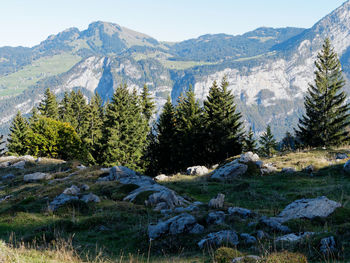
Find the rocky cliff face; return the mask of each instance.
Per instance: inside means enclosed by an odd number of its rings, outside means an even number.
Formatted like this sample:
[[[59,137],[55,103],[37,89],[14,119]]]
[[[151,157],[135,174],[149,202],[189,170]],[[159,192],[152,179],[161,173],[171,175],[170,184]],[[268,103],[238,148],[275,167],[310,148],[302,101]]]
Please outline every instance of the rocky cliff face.
[[[2,118],[0,125],[7,124],[18,109],[26,113],[40,98],[45,87],[51,87],[59,97],[67,90],[82,88],[87,98],[97,91],[105,101],[112,96],[114,90],[122,83],[127,83],[130,88],[140,90],[144,84],[148,85],[155,99],[159,111],[169,94],[176,104],[178,96],[188,88],[190,84],[194,87],[196,98],[203,102],[214,79],[220,81],[223,76],[227,76],[231,89],[236,96],[238,105],[247,123],[251,125],[257,134],[264,130],[267,124],[271,124],[275,134],[280,138],[286,130],[292,130],[303,110],[302,102],[309,83],[313,81],[314,62],[325,38],[329,37],[341,58],[346,78],[350,73],[350,1],[348,1],[309,29],[286,28],[282,29],[261,28],[241,36],[215,35],[207,35],[194,39],[175,44],[161,43],[151,37],[111,23],[99,22],[92,23],[87,30],[81,32],[74,27],[54,36],[51,36],[39,45],[30,49],[0,49],[0,80],[5,77],[1,69],[8,74],[21,74],[21,70],[11,64],[22,63],[24,68],[31,65],[27,55],[40,59],[54,56],[59,57],[68,54],[81,57],[81,61],[64,73],[50,78],[42,78],[33,85],[29,85],[21,95],[11,96],[11,92],[15,87],[0,87],[0,107]]]

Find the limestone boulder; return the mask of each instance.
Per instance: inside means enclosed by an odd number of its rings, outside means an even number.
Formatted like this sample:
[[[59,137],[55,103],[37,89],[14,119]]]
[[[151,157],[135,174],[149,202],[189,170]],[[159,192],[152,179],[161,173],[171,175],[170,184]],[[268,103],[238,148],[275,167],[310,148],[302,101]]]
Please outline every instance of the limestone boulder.
[[[208,173],[209,172],[208,168],[207,168],[204,166],[194,166],[192,167],[188,167],[186,171],[186,174],[189,175],[204,175]]]
[[[206,220],[207,224],[223,224],[225,220],[225,213],[222,211],[216,211],[214,212],[210,212],[207,217]]]
[[[239,162],[243,163],[254,162],[254,163],[260,161],[260,157],[256,154],[252,152],[248,152],[246,153],[241,155],[239,161]]]
[[[248,170],[248,166],[246,164],[240,163],[236,160],[233,161],[218,168],[211,174],[210,178],[224,181],[226,180],[233,179],[240,176],[244,175],[247,171]]]
[[[81,198],[82,201],[86,203],[93,202],[98,203],[100,202],[100,198],[97,195],[90,193],[86,195],[83,195]]]
[[[77,196],[67,195],[62,193],[53,200],[49,205],[49,208],[48,206],[49,211],[54,211],[58,209],[61,206],[68,203],[79,199]]]
[[[24,181],[27,182],[32,182],[45,180],[49,180],[53,177],[49,174],[38,172],[35,173],[24,175]]]
[[[217,196],[217,197],[211,199],[208,204],[210,208],[219,209],[217,208],[222,208],[224,204],[225,195],[220,193]]]
[[[207,247],[211,248],[215,247],[219,247],[222,245],[227,245],[236,246],[240,243],[239,242],[238,236],[235,231],[229,230],[225,230],[214,233],[209,234],[203,239],[199,242],[198,243],[199,248],[202,249]]]

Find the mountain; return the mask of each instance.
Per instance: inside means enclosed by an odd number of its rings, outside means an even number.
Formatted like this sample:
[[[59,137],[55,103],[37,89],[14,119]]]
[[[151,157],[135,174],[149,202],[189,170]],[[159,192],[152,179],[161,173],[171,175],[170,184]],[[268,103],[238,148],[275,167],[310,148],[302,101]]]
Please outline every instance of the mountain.
[[[0,109],[1,115],[0,124],[3,131],[8,128],[9,122],[18,109],[27,114],[40,100],[46,87],[51,87],[60,98],[64,91],[80,88],[88,98],[97,90],[105,102],[113,94],[113,90],[123,83],[127,83],[130,88],[142,89],[143,84],[147,84],[155,97],[157,106],[159,111],[169,94],[175,104],[179,95],[192,85],[198,100],[203,101],[207,95],[212,82],[226,76],[230,84],[229,88],[235,93],[238,105],[247,123],[251,125],[256,134],[261,133],[269,123],[277,137],[281,138],[287,130],[291,131],[296,124],[299,116],[303,113],[303,98],[309,83],[313,81],[314,61],[325,37],[329,37],[340,57],[346,79],[350,76],[350,0],[319,21],[311,29],[291,28],[260,28],[242,35],[234,36],[223,34],[207,35],[177,43],[160,42],[151,37],[120,26],[116,24],[98,21],[89,25],[88,29],[80,31],[76,28],[70,28],[56,35],[49,36],[46,40],[33,48],[11,47],[0,48]],[[350,85],[345,89],[350,92]]]

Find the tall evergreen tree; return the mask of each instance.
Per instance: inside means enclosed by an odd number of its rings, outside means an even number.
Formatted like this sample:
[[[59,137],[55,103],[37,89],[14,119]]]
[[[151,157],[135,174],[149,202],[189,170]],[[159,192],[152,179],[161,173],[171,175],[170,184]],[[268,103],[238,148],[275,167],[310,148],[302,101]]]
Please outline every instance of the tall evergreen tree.
[[[71,99],[71,109],[73,116],[70,116],[70,115],[67,110],[67,120],[73,127],[76,131],[77,133],[80,137],[87,132],[87,121],[86,123],[88,111],[87,102],[81,90],[79,90],[76,92],[72,91],[70,101]]]
[[[205,121],[203,122],[206,124],[205,131],[206,139],[205,137],[205,142],[207,161],[211,163],[217,163],[231,156],[239,154],[242,150],[242,146],[239,139],[243,136],[242,127],[241,114],[237,112],[234,95],[228,90],[228,83],[225,77],[223,78],[220,87],[215,80],[209,91],[209,94],[207,98],[204,102]]]
[[[58,104],[56,98],[56,96],[51,92],[49,88],[45,90],[44,98],[40,104],[39,105],[39,110],[43,116],[54,119],[58,119]]]
[[[157,122],[155,132],[156,135],[153,135],[151,139],[152,139],[148,149],[148,156],[150,160],[148,170],[151,174],[156,175],[156,173],[160,172],[169,174],[175,172],[178,167],[176,161],[176,157],[178,155],[175,149],[176,145],[175,137],[176,131],[176,125],[175,110],[169,95]]]
[[[147,85],[144,85],[143,88],[141,95],[141,98],[142,112],[148,122],[149,122],[154,112],[155,108],[155,104],[153,99],[151,96],[148,88]]]
[[[102,139],[103,149],[102,162],[106,165],[123,165],[133,169],[140,170],[140,160],[144,149],[144,145],[146,138],[144,131],[144,120],[142,114],[142,110],[139,99],[137,95],[129,93],[128,89],[126,85],[121,85],[116,89],[111,102],[107,107],[106,112]]]
[[[184,169],[191,165],[200,164],[204,164],[205,160],[203,158],[203,112],[197,100],[196,102],[194,91],[191,86],[187,93],[179,99],[178,104],[175,111],[176,123],[176,134],[175,132],[176,142],[173,151],[178,154],[176,163],[177,163],[180,169]]]
[[[11,124],[9,137],[8,140],[8,144],[7,146],[10,153],[21,155],[25,155],[28,151],[28,136],[29,128],[27,120],[22,116],[21,112],[17,112],[17,113]]]
[[[5,151],[5,149],[3,145],[4,143],[5,145],[4,137],[3,135],[0,135],[0,157],[4,155]]]
[[[272,133],[270,125],[268,125],[265,132],[264,132],[260,138],[259,142],[261,145],[260,150],[262,154],[269,157],[274,153],[277,146],[277,143]]]
[[[34,122],[38,121],[39,117],[40,117],[39,114],[38,109],[34,106],[31,111],[29,119],[29,123],[31,126]]]
[[[346,95],[343,89],[345,81],[342,75],[340,62],[336,53],[332,47],[328,37],[323,44],[323,48],[316,58],[315,65],[317,69],[315,72],[315,84],[309,84],[308,91],[304,103],[306,112],[299,121],[298,130],[296,130],[296,134],[300,139],[304,145],[313,147],[339,145],[349,140],[348,133],[345,128],[350,124],[349,119],[349,103],[346,102]]]
[[[254,137],[254,134],[252,129],[250,126],[250,128],[247,135],[245,137],[243,143],[243,150],[246,152],[256,152],[257,150],[257,143]]]
[[[72,93],[70,94],[67,92],[65,92],[62,100],[59,105],[59,117],[60,121],[65,122],[71,123],[72,124],[74,123],[75,115],[73,111],[72,104]]]

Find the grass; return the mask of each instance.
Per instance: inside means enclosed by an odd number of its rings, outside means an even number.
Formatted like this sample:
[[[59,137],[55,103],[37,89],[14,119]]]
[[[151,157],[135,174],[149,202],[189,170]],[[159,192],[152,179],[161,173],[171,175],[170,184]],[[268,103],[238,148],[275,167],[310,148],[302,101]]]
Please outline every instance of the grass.
[[[0,77],[0,96],[11,96],[19,94],[30,86],[35,85],[39,81],[45,78],[56,75],[60,74],[67,71],[77,63],[81,60],[81,57],[67,53],[62,53],[62,54],[51,56],[53,57],[44,57],[34,61],[31,65],[27,65],[20,70],[14,73],[9,74],[5,76]]]
[[[225,194],[224,210],[231,206],[237,206],[251,209],[262,215],[273,216],[277,214],[288,204],[300,198],[311,198],[324,195],[333,200],[340,202],[344,205],[327,219],[318,218],[313,220],[297,219],[286,223],[294,232],[307,231],[319,233],[306,242],[296,246],[287,247],[291,252],[300,252],[309,257],[310,262],[324,262],[316,252],[319,241],[322,237],[333,235],[342,243],[341,259],[350,258],[350,224],[348,220],[350,213],[350,175],[343,172],[342,166],[346,160],[337,163],[334,157],[337,152],[349,152],[347,148],[332,150],[317,150],[295,153],[286,153],[263,161],[272,163],[280,170],[284,167],[296,167],[298,172],[294,174],[277,173],[262,177],[251,166],[247,175],[229,182],[218,182],[210,180],[208,176],[189,176],[178,174],[162,184],[191,200],[200,201],[204,203],[200,210],[194,213],[199,223],[206,227],[205,233],[198,235],[184,235],[163,238],[150,243],[147,236],[147,227],[150,222],[156,222],[164,216],[143,205],[144,201],[150,193],[146,193],[134,204],[122,201],[129,192],[135,189],[136,185],[123,185],[113,182],[95,183],[98,178],[106,174],[97,167],[92,167],[81,171],[75,168],[78,163],[62,163],[48,159],[39,164],[27,164],[26,170],[0,169],[0,177],[11,172],[16,176],[14,180],[0,184],[0,196],[13,195],[8,201],[0,202],[0,240],[0,262],[11,262],[2,259],[1,255],[12,255],[19,262],[168,262],[212,262],[213,255],[212,251],[200,251],[196,244],[207,233],[228,229],[254,234],[260,227],[255,218],[244,220],[230,215],[222,225],[207,225],[205,218],[210,211],[205,204],[219,193]],[[101,198],[101,203],[88,205],[80,202],[71,203],[52,213],[47,210],[48,202],[73,184],[78,185],[86,184],[91,188],[86,192],[93,192]],[[55,182],[23,183],[23,174],[36,171],[50,172],[56,180],[70,176],[68,180]],[[269,241],[263,241],[255,249],[241,245],[237,248],[245,254],[264,254],[285,249],[286,244],[276,246]],[[69,243],[67,255],[72,256],[72,261],[55,258],[55,245],[63,240]],[[315,171],[312,176],[301,170],[311,164],[315,165]],[[43,261],[34,258],[42,257],[46,257]],[[22,257],[28,257],[28,261],[23,261]]]

